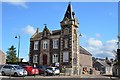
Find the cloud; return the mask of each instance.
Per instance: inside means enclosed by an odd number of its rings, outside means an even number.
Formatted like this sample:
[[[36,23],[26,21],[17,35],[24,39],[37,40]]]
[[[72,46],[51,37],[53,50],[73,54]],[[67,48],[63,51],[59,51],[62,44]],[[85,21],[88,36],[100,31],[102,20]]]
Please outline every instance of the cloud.
[[[27,4],[26,6],[26,1],[24,0],[5,0],[2,2],[7,2],[8,3],[16,6],[20,6],[24,8],[28,8]]]
[[[33,26],[29,25],[28,25],[24,28],[23,29],[24,33],[32,35],[34,34],[36,30],[35,30]]]
[[[94,35],[98,38],[102,37],[101,36],[101,34],[97,33]]]
[[[114,40],[109,40],[104,43],[100,40],[93,38],[89,38],[87,41],[85,46],[83,47],[86,49],[94,56],[97,57],[105,58],[106,57],[111,57],[109,58],[114,57],[115,57],[113,51],[114,50],[118,49],[117,48],[117,45],[116,44],[117,40],[112,39]]]
[[[89,38],[87,42],[88,45],[94,47],[102,47],[102,45],[103,45],[101,41],[93,38]]]

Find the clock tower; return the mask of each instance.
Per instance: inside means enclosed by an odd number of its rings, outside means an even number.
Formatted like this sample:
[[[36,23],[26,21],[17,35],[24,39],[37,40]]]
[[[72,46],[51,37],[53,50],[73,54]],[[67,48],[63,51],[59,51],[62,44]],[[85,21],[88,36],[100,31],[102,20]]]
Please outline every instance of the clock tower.
[[[65,66],[68,71],[71,72],[71,75],[75,74],[79,74],[79,66],[80,68],[79,63],[79,42],[77,41],[79,41],[78,37],[79,39],[78,33],[78,29],[79,25],[78,20],[75,16],[75,14],[72,8],[72,7],[71,3],[69,3],[63,19],[60,23],[61,27],[61,46],[60,61],[61,65]]]

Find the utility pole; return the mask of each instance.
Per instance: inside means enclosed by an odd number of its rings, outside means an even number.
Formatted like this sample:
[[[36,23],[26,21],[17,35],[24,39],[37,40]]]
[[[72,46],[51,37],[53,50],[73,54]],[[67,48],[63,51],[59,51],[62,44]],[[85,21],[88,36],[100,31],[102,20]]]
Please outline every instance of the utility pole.
[[[120,36],[118,36],[118,42],[117,43],[118,47],[117,52],[117,58],[119,63],[120,61]]]

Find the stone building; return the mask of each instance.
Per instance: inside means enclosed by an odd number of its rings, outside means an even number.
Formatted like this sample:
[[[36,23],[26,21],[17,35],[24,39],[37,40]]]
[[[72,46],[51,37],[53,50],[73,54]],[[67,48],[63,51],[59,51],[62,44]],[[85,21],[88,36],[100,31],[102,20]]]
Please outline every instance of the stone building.
[[[65,67],[67,72],[69,72],[69,74],[79,74],[80,65],[80,61],[79,42],[78,43],[79,39],[78,31],[79,25],[78,20],[75,16],[75,14],[72,8],[72,5],[69,3],[66,11],[62,21],[60,22],[61,28],[60,30],[56,30],[50,31],[46,25],[45,26],[42,32],[39,31],[39,28],[37,28],[36,32],[34,34],[30,39],[30,44],[29,61],[31,65],[34,65],[38,66],[41,65],[52,65],[56,63],[59,63],[60,68]]]

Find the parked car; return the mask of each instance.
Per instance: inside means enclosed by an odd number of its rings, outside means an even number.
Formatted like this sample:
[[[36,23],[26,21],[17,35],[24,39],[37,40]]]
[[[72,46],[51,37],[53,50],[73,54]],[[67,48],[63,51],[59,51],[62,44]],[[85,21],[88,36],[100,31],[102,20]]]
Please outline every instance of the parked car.
[[[60,73],[60,72],[59,68],[55,67],[47,67],[46,70],[46,74],[49,75],[59,75]]]
[[[39,66],[37,67],[39,71],[39,73],[40,75],[45,73],[47,66]]]
[[[38,75],[39,74],[39,70],[36,68],[31,67],[33,66],[27,66],[29,65],[23,67],[28,73],[28,75]]]
[[[1,72],[1,68],[5,65],[0,65],[0,75],[2,75]]]
[[[10,65],[4,65],[1,69],[1,73],[4,77],[4,75],[8,75],[21,76],[26,76],[27,75],[27,71],[22,68],[21,66],[17,65],[12,65],[8,64]]]

